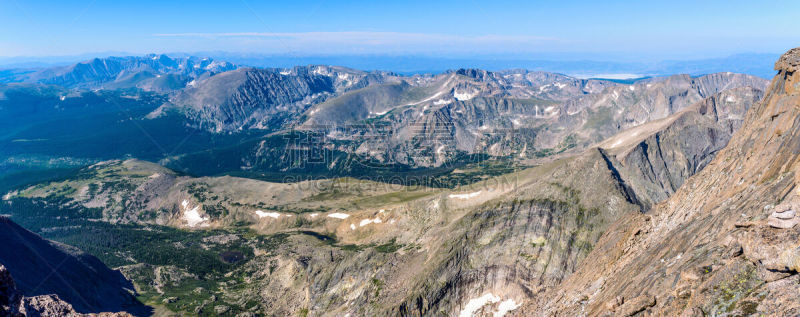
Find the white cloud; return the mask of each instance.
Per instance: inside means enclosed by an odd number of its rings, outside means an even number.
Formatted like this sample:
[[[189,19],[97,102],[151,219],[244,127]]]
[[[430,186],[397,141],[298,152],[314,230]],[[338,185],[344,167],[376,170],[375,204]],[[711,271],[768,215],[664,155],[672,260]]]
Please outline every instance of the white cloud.
[[[254,32],[216,33],[164,33],[152,34],[157,37],[203,37],[210,38],[233,37],[268,38],[313,41],[342,42],[350,41],[365,42],[369,44],[380,44],[393,43],[397,40],[411,42],[443,41],[450,42],[504,42],[527,43],[538,43],[558,40],[550,37],[517,35],[494,35],[494,34],[475,36],[451,35],[447,34],[425,33],[383,32],[353,31],[343,32],[298,32],[276,33]]]
[[[471,36],[433,33],[376,32],[364,31],[345,31],[343,32],[301,32],[279,33],[246,32],[230,33],[164,33],[152,34],[154,38],[188,41],[215,42],[219,45],[223,43],[227,45],[244,45],[251,47],[277,48],[290,51],[308,51],[321,52],[385,51],[399,52],[437,50],[451,51],[467,49],[476,50],[484,50],[490,48],[514,48],[535,49],[559,41],[558,39],[540,36],[518,35],[498,35],[492,34]]]

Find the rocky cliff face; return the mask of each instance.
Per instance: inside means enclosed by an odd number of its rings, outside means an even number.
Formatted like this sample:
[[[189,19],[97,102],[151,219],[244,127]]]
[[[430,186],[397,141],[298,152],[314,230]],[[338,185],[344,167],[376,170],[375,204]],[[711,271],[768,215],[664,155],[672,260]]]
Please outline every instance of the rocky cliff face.
[[[444,312],[453,315],[457,312],[468,312],[474,308],[484,309],[488,313],[500,309],[495,305],[475,304],[484,296],[496,297],[495,304],[502,302],[515,308],[567,277],[592,249],[600,233],[621,215],[638,210],[638,206],[628,200],[616,176],[608,167],[599,151],[590,150],[580,156],[555,162],[516,176],[519,182],[515,188],[488,202],[461,209],[465,214],[446,229],[449,233],[423,272],[417,279],[411,295],[397,308],[397,312],[414,315],[430,315]],[[451,208],[457,209],[467,207],[452,202]]]
[[[586,263],[558,289],[534,304],[527,306],[523,312],[547,315],[562,315],[570,311],[589,315],[736,315],[762,314],[767,315],[796,315],[800,309],[794,298],[798,292],[797,249],[798,231],[796,226],[798,153],[797,147],[800,142],[800,78],[797,72],[800,49],[792,49],[776,63],[777,74],[770,85],[766,97],[749,111],[743,126],[705,169],[687,181],[672,197],[645,214],[631,214],[612,227],[603,237],[589,256],[593,261]]]
[[[217,131],[237,129],[258,124],[265,126],[276,123],[280,126],[281,121],[286,120],[293,114],[303,110],[305,105],[310,104],[316,98],[323,98],[334,91],[333,82],[327,77],[314,75],[306,76],[284,76],[276,70],[241,69],[212,77],[188,89],[173,99],[172,103],[189,106],[185,110],[188,116],[199,122],[202,128],[209,128]],[[260,122],[263,117],[269,117],[266,122]],[[207,122],[211,122],[209,126],[204,126]]]
[[[56,295],[43,295],[28,297],[20,294],[12,277],[4,265],[0,265],[0,314],[11,317],[34,316],[54,317],[59,316],[81,316],[82,314],[76,312],[70,304],[62,300]],[[119,316],[125,316],[125,314],[119,314]]]
[[[55,294],[32,296],[24,296],[17,288],[13,278],[6,267],[0,264],[0,315],[4,316],[13,317],[33,316],[40,317],[90,317],[94,316],[101,317],[133,317],[128,313],[124,312],[112,313],[105,312],[85,314],[77,312],[68,302],[62,300]]]
[[[0,304],[8,311],[32,314],[37,311],[46,316],[61,316],[80,313],[90,313],[126,311],[136,314],[145,314],[147,309],[132,296],[133,286],[117,271],[111,270],[96,258],[71,247],[48,241],[19,226],[6,217],[0,217],[0,257],[0,290]]]
[[[625,131],[600,143],[610,162],[630,187],[637,200],[646,211],[654,204],[663,201],[677,190],[688,177],[698,172],[712,160],[718,151],[726,146],[731,136],[742,124],[746,111],[762,98],[762,91],[748,87],[722,91],[669,117],[642,125]]]
[[[350,90],[384,82],[388,75],[381,73],[368,73],[339,67],[309,66],[290,69],[265,69],[245,68],[217,75],[204,80],[190,82],[188,88],[173,98],[166,108],[180,111],[201,128],[216,131],[233,131],[252,128],[277,130],[285,127],[287,123],[296,121],[298,116],[309,107]],[[152,117],[165,109],[160,109]]]

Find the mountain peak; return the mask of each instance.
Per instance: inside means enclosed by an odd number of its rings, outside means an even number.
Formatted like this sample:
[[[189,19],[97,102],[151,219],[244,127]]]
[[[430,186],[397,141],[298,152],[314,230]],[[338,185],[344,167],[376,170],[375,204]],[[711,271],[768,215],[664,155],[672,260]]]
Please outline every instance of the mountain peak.
[[[486,70],[471,68],[461,68],[455,71],[456,74],[476,79],[484,79],[491,75],[493,73],[491,72]]]
[[[800,46],[789,50],[779,58],[775,65],[775,70],[783,70],[788,72],[792,72],[797,71],[800,67]]]

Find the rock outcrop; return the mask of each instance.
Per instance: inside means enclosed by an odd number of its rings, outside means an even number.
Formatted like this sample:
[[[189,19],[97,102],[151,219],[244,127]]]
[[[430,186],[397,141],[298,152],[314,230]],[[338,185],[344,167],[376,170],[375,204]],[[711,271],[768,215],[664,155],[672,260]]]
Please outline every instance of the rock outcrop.
[[[800,65],[800,48],[793,48],[785,54],[781,56],[781,58],[776,62],[775,67],[776,70],[780,70],[791,73],[795,72],[799,69]]]
[[[0,305],[7,303],[28,309],[51,312],[51,316],[59,316],[59,312],[95,313],[125,311],[138,315],[147,315],[148,309],[133,297],[133,285],[117,271],[111,270],[96,258],[72,247],[45,240],[33,233],[19,226],[6,217],[0,217],[0,256],[0,263],[3,267],[1,274],[6,284],[0,288],[0,293],[5,293],[8,300],[0,300]]]
[[[779,229],[790,229],[797,225],[800,220],[796,213],[799,207],[797,203],[792,203],[786,202],[775,206],[774,211],[768,218],[768,226]]]
[[[43,295],[31,297],[27,297],[19,293],[12,277],[4,265],[0,264],[0,315],[12,317],[31,316],[79,316],[80,314],[75,311],[70,304],[59,299],[57,295]]]
[[[93,316],[102,317],[134,317],[127,312],[110,313],[106,312],[85,314],[77,312],[68,302],[64,301],[54,294],[31,296],[25,296],[17,289],[13,278],[5,266],[0,263],[0,316],[15,317],[22,317],[26,316],[31,317],[79,317],[84,316],[89,317]]]

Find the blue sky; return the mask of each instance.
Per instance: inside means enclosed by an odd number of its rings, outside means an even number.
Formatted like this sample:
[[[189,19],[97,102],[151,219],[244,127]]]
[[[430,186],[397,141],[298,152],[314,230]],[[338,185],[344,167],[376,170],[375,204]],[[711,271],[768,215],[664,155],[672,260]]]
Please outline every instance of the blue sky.
[[[295,1],[283,3],[267,1],[235,0],[222,2],[202,1],[53,1],[0,0],[0,57],[19,56],[57,56],[107,52],[123,52],[131,54],[218,51],[269,54],[322,55],[329,54],[414,54],[461,57],[482,56],[571,56],[588,59],[687,59],[725,56],[740,53],[780,53],[799,44],[800,1],[510,1]]]

